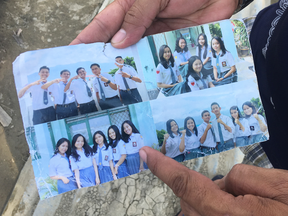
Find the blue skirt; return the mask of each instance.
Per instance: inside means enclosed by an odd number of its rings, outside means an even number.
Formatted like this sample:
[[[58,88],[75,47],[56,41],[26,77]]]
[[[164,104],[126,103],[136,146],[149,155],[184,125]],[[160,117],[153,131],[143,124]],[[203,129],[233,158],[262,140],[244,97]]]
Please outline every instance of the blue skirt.
[[[185,161],[188,160],[192,159],[197,158],[200,152],[200,148],[196,148],[194,149],[190,149],[186,151],[185,156]]]
[[[244,136],[240,137],[236,137],[236,147],[240,147],[245,146],[249,144],[249,140],[248,136]]]
[[[139,151],[138,153],[130,154],[128,154],[126,158],[127,162],[127,168],[129,175],[132,175],[136,173],[139,173],[140,161]]]
[[[106,182],[113,181],[113,176],[111,170],[109,166],[102,166],[104,167],[100,170],[99,166],[97,166],[98,170],[99,178],[100,178],[100,182],[101,184]]]
[[[77,185],[75,178],[72,176],[67,178],[69,179],[69,181],[66,185],[62,180],[57,180],[58,195],[59,194],[64,193],[78,188]]]
[[[118,178],[122,178],[128,176],[129,174],[128,172],[126,160],[124,160],[124,161],[118,168],[118,172],[117,176]],[[119,161],[115,161],[115,164],[119,163],[117,162]]]
[[[93,166],[83,169],[79,170],[80,176],[80,182],[82,187],[87,187],[96,185],[96,177],[95,172]]]
[[[185,158],[184,155],[185,154],[181,154],[173,158],[171,158],[179,162],[183,162]]]
[[[252,144],[265,141],[267,140],[266,135],[265,137],[262,133],[260,134],[251,135],[249,138],[249,145]]]

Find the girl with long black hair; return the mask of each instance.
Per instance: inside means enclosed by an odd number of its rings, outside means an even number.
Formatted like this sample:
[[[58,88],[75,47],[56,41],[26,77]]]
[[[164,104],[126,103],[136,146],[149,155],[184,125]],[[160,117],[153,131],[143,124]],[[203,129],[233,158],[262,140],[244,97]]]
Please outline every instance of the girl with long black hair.
[[[191,56],[191,54],[189,50],[188,51],[187,43],[184,37],[180,37],[176,39],[175,50],[173,54],[176,66],[178,67],[183,65],[188,64],[188,60]]]

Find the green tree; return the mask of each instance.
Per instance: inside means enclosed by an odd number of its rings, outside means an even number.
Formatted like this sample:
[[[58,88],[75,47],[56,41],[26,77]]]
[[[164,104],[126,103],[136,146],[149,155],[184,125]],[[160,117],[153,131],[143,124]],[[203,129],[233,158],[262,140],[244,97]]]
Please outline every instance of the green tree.
[[[114,76],[117,71],[119,68],[114,68],[116,69],[111,69],[109,73],[111,76]]]
[[[137,71],[136,65],[134,59],[134,57],[127,57],[124,59],[124,63],[131,66]]]
[[[168,133],[163,129],[162,130],[158,131],[160,130],[156,130],[158,141],[159,146],[161,147],[163,143],[164,138],[164,134]]]
[[[257,112],[258,109],[259,109],[258,113],[265,117],[266,118],[264,110],[261,102],[259,97],[257,98],[253,98],[250,100],[253,105],[255,106]]]
[[[209,29],[212,36],[213,37],[217,36],[221,38],[223,37],[222,34],[221,30],[220,25],[219,23],[214,23],[216,24],[209,24]]]

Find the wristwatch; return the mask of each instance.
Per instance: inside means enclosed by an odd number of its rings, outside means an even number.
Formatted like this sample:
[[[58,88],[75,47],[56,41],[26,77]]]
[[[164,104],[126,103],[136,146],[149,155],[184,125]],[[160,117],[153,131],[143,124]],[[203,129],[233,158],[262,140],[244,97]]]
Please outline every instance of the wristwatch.
[[[239,0],[238,6],[234,12],[234,14],[238,13],[240,11],[250,4],[253,0]]]
[[[132,74],[129,78],[130,79],[134,78],[133,77]]]
[[[109,80],[105,83],[108,84],[112,82]]]

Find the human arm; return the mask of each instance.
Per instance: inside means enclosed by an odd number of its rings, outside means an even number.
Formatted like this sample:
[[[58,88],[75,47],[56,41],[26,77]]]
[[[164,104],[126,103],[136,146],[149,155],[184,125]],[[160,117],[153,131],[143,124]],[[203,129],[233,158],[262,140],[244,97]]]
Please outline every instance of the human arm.
[[[97,186],[98,185],[100,184],[100,180],[98,170],[96,160],[94,156],[92,160],[92,161],[95,174],[96,178],[95,181]]]
[[[160,83],[157,82],[157,87],[160,88],[170,88],[177,84],[179,83],[176,83],[172,85],[168,84]]]
[[[264,132],[267,130],[267,127],[264,122],[263,123],[264,119],[262,116],[263,120],[263,121],[261,119],[258,114],[254,114],[253,116],[255,117],[259,124],[260,128],[261,131]]]
[[[223,125],[225,129],[229,131],[231,134],[232,132],[232,128],[225,123],[224,123],[220,117],[219,119],[218,117],[217,122]]]
[[[139,154],[147,164],[152,173],[155,175],[171,188],[176,195],[181,198],[180,204],[184,215],[240,215],[244,216],[249,215],[261,216],[266,215],[286,215],[288,211],[288,185],[287,181],[288,177],[288,173],[286,170],[272,169],[268,169],[247,165],[239,164],[234,166],[228,174],[223,178],[214,182],[200,173],[189,169],[183,165],[149,147],[145,147],[140,150]]]
[[[208,83],[209,88],[215,87],[213,83],[211,82]]]
[[[117,85],[115,84],[113,79],[109,79],[105,77],[100,75],[99,77],[102,79],[100,80],[106,83],[109,81],[110,81],[108,85],[114,90],[117,90]]]
[[[210,57],[208,57],[203,61],[203,65],[204,65],[209,61]]]
[[[115,174],[118,174],[118,168],[125,160],[127,155],[125,154],[121,154],[121,156],[118,162],[117,163],[116,165],[115,163]]]
[[[163,143],[160,151],[165,155],[166,153],[166,143],[167,139],[171,136],[169,134],[165,134],[164,137]]]
[[[75,175],[75,177],[78,188],[81,188],[80,175],[79,169],[75,169],[74,171]]]
[[[218,78],[218,74],[217,69],[214,65],[213,67],[213,72],[215,80],[216,81],[220,80]]]
[[[64,89],[64,92],[68,91],[73,80],[75,79],[79,79],[80,78],[77,74],[76,76],[72,77],[67,84]]]
[[[69,179],[63,176],[50,176],[51,179],[56,180],[62,180],[64,184],[68,184],[69,183]]]
[[[209,129],[213,128],[212,127],[212,125],[211,124],[207,124],[207,127],[205,129],[203,134],[200,139],[200,143],[203,144],[205,142]]]
[[[38,80],[34,82],[29,84],[23,88],[19,91],[18,96],[20,98],[22,98],[26,92],[29,88],[35,85],[40,85],[40,83],[44,80]]]
[[[46,89],[55,83],[59,83],[59,82],[64,80],[60,78],[59,78],[60,79],[56,79],[46,83],[41,86],[42,89]]]
[[[224,74],[226,75],[222,78],[220,79],[222,80],[230,76],[230,75],[236,71],[236,69],[235,65],[233,66],[231,66],[231,68],[227,74]]]
[[[182,132],[181,130],[182,135],[179,147],[179,151],[182,152],[184,152],[185,148],[185,139],[186,131],[185,128]]]
[[[140,162],[139,171],[141,172],[145,170],[144,167],[143,159],[140,157]]]
[[[114,172],[113,162],[114,161],[110,160],[109,163],[110,168],[112,173],[113,179],[116,180],[117,179],[115,171]]]
[[[136,82],[140,83],[143,81],[141,79],[136,76],[131,75],[125,72],[124,72],[119,73],[123,76],[121,77],[129,78]],[[132,77],[132,78],[129,77],[133,76]]]
[[[235,123],[239,125],[241,131],[242,129],[243,133],[245,131],[245,127],[243,126],[239,120],[240,119],[235,119]]]

